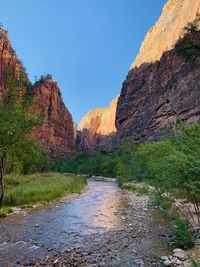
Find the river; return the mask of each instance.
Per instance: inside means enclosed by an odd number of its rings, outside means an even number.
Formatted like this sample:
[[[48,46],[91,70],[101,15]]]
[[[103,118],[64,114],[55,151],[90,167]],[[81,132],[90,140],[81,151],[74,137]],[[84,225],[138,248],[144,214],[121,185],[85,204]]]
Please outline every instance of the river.
[[[168,251],[167,243],[162,234],[167,231],[152,215],[152,210],[147,206],[148,202],[147,197],[139,197],[127,191],[119,189],[115,182],[111,181],[107,182],[103,181],[88,181],[88,186],[81,195],[73,197],[72,199],[27,210],[23,213],[9,216],[0,220],[0,266],[41,266],[151,266],[161,266],[159,259],[161,255],[165,255]]]

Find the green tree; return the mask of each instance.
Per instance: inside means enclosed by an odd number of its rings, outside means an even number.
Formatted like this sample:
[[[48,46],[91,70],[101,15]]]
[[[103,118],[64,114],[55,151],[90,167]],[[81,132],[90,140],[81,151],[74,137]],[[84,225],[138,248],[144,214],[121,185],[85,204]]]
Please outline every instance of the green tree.
[[[7,67],[6,72],[5,92],[2,96],[0,100],[0,206],[2,206],[2,202],[4,197],[4,183],[3,179],[5,171],[6,164],[6,160],[9,153],[13,150],[15,146],[21,142],[32,129],[35,126],[42,122],[42,116],[36,116],[30,108],[33,98],[31,94],[31,86],[29,82],[27,82],[27,78],[23,70],[21,70],[17,78],[16,78],[14,73],[11,67]]]

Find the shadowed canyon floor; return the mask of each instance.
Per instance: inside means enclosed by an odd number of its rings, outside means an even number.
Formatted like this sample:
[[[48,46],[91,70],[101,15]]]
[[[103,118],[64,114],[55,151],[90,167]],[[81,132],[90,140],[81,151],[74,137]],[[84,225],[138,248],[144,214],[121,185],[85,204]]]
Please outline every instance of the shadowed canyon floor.
[[[164,240],[163,233],[167,233],[167,229],[164,229],[162,225],[152,217],[152,211],[147,205],[148,201],[147,197],[140,197],[126,191],[120,189],[115,182],[89,181],[87,189],[79,196],[73,198],[56,204],[51,204],[26,211],[22,214],[8,216],[0,221],[0,266],[162,266],[159,260],[160,256],[168,254],[168,250],[166,240]]]

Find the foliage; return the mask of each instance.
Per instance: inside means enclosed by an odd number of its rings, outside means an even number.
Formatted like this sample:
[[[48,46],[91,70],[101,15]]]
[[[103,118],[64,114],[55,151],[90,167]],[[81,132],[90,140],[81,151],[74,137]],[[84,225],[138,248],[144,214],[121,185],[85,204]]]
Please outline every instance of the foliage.
[[[25,137],[33,127],[39,124],[42,120],[42,116],[36,116],[30,112],[30,106],[32,102],[33,98],[30,92],[31,86],[27,81],[26,75],[22,69],[16,78],[12,68],[9,66],[6,70],[6,85],[5,92],[2,96],[0,100],[0,187],[1,191],[0,200],[0,204],[1,206],[4,195],[4,191],[3,178],[6,165],[6,160],[8,155],[12,152],[16,145],[23,141]]]
[[[12,212],[12,211],[11,207],[2,207],[0,210],[0,218],[6,217],[6,215]]]
[[[200,124],[196,123],[191,126],[186,126],[182,123],[178,123],[169,137],[164,140],[156,142],[137,144],[130,140],[124,141],[120,144],[111,152],[107,152],[103,149],[99,149],[92,156],[85,153],[81,153],[72,159],[66,158],[55,159],[52,170],[62,172],[83,173],[91,175],[99,175],[118,178],[118,182],[120,187],[132,190],[132,185],[136,182],[144,182],[151,186],[151,192],[146,188],[136,189],[140,193],[148,193],[152,196],[151,201],[157,205],[164,214],[173,218],[176,216],[181,216],[193,226],[200,225],[200,212],[199,212],[200,198]],[[192,207],[188,205],[188,212],[184,213],[177,204],[176,199],[182,199],[186,203],[192,203]]]
[[[135,183],[131,182],[127,182],[127,183],[122,184],[121,188],[124,189],[126,189],[133,192],[136,192],[137,188],[137,185]]]
[[[117,165],[116,163],[117,159],[116,157],[112,157],[112,153],[107,153],[104,149],[100,149],[96,151],[94,155],[89,155],[83,152],[78,154],[77,157],[73,158],[62,157],[53,159],[54,163],[52,167],[52,171],[71,173],[78,173],[92,175],[101,175],[111,177],[116,177],[116,169]]]
[[[20,174],[29,174],[39,172],[47,172],[51,168],[52,162],[46,150],[39,148],[39,147],[35,142],[31,140],[26,138],[16,146],[15,147],[9,154],[7,160],[6,173],[10,173],[14,172]]]
[[[191,267],[200,267],[200,261],[199,261],[196,259],[192,257],[190,257],[191,265]]]
[[[140,196],[144,195],[148,195],[149,193],[149,189],[148,185],[144,184],[142,185],[137,187],[136,193]]]
[[[181,57],[187,62],[191,62],[200,57],[200,40],[199,42],[200,33],[198,29],[198,27],[200,20],[200,16],[198,15],[195,21],[191,23],[188,24],[186,28],[185,26],[185,35],[179,39],[175,46],[175,51],[177,55]]]
[[[53,173],[49,173],[37,174],[38,173],[30,175],[22,175],[12,174],[5,176],[5,189],[6,187],[4,203],[5,207],[14,206],[19,206],[26,205],[43,202],[47,202],[52,201],[71,193],[80,193],[86,184],[86,180],[79,176],[70,176],[63,174]]]
[[[183,248],[191,247],[193,244],[193,237],[189,229],[188,224],[186,221],[182,220],[177,220],[177,221],[172,233],[174,238],[175,244],[177,246]]]
[[[52,80],[53,78],[53,76],[51,74],[47,73],[48,74],[41,75],[39,79],[38,79],[36,75],[35,77],[35,82],[33,86],[35,86],[45,81],[46,80]]]

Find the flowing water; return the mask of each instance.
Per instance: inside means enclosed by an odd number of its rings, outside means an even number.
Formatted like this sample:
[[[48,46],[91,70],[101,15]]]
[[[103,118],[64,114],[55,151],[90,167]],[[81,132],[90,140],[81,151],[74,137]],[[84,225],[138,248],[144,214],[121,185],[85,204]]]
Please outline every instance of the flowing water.
[[[161,225],[153,220],[151,212],[146,206],[147,200],[143,198],[136,197],[131,193],[120,189],[115,182],[88,181],[88,186],[82,194],[69,200],[54,204],[50,204],[33,209],[28,210],[24,213],[16,215],[11,215],[6,218],[0,220],[0,266],[17,266],[23,263],[29,266],[30,261],[36,259],[43,259],[47,256],[55,257],[62,254],[66,258],[65,254],[78,248],[83,253],[82,257],[86,257],[89,263],[95,258],[98,266],[143,266],[141,263],[147,258],[148,262],[153,262],[167,251],[167,246],[161,234],[163,230]],[[65,266],[93,266],[88,264],[73,265],[72,263]],[[157,261],[154,266],[159,266]],[[91,254],[95,252],[95,256]],[[98,259],[102,265],[98,263]],[[148,266],[153,266],[152,263]]]

